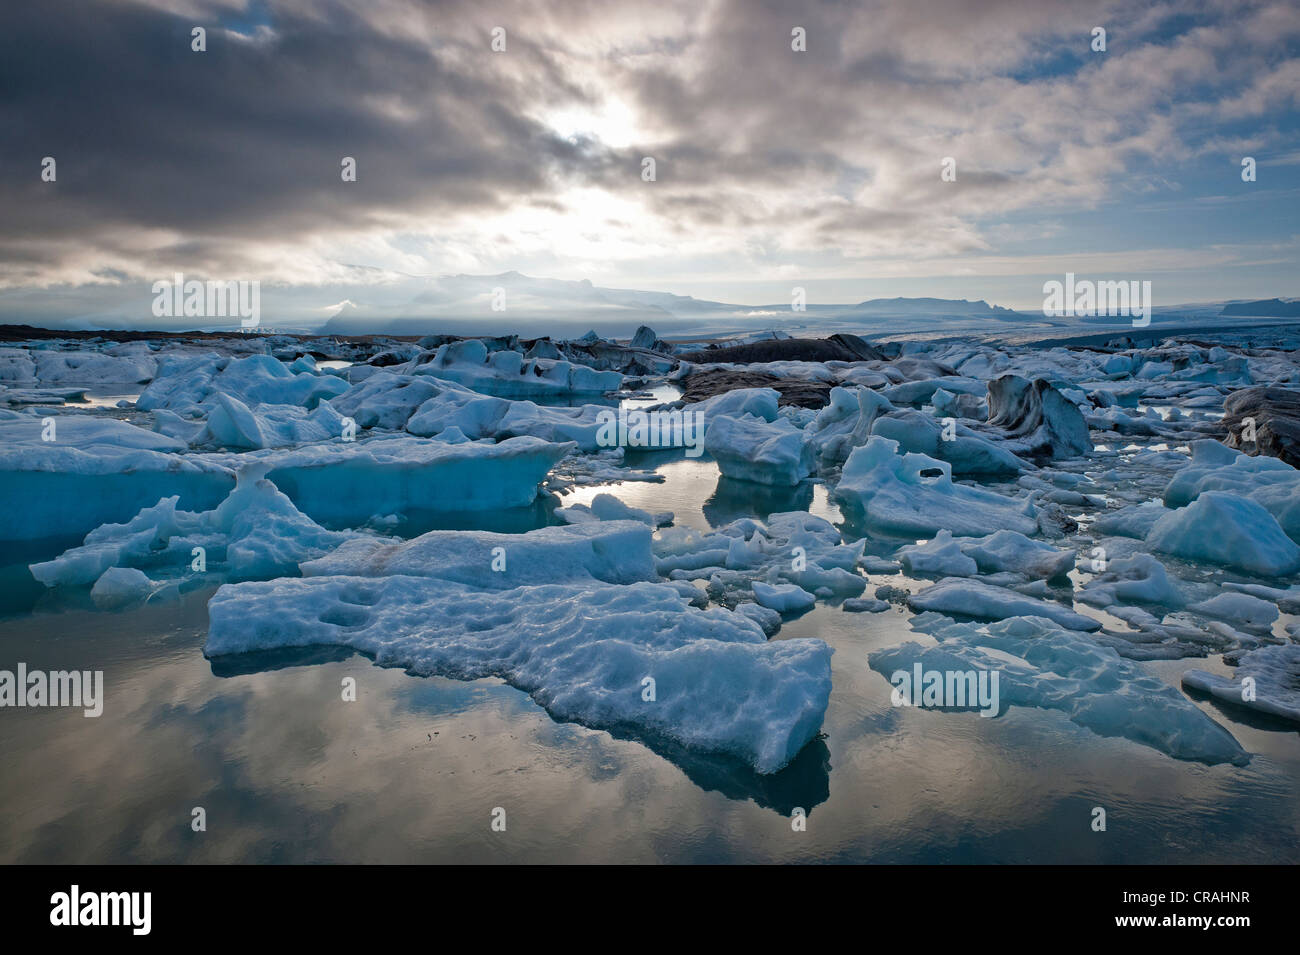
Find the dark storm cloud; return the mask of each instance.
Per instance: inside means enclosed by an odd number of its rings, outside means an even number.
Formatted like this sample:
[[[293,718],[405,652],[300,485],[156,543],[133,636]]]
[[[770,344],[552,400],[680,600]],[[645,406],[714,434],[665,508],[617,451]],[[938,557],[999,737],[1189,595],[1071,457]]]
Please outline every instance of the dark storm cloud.
[[[495,69],[487,33],[420,39],[388,36],[338,5],[325,5],[321,16],[306,17],[289,8],[274,10],[265,36],[231,37],[213,16],[180,16],[149,7],[112,3],[5,4],[0,10],[0,125],[7,130],[0,168],[3,257],[11,263],[39,260],[43,240],[79,241],[94,233],[100,242],[130,244],[130,233],[153,229],[171,230],[202,243],[234,239],[279,238],[321,229],[362,228],[394,214],[440,214],[474,208],[489,210],[548,189],[556,176],[595,177],[610,161],[607,155],[560,140],[521,111],[545,96],[578,95],[541,49],[512,36],[509,61]],[[340,163],[345,155],[357,158],[359,181],[341,188]],[[38,181],[43,156],[58,160],[56,184]],[[208,28],[207,52],[190,50],[191,26]]]

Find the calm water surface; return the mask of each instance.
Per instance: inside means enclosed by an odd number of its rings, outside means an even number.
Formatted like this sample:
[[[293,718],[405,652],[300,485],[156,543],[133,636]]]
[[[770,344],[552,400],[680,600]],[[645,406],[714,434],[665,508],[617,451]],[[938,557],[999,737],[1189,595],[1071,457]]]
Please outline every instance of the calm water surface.
[[[22,568],[4,571],[9,614],[0,621],[0,667],[102,669],[107,686],[104,716],[87,720],[79,710],[5,710],[0,717],[0,862],[194,861],[198,862],[793,861],[950,862],[1295,862],[1300,828],[1300,735],[1277,724],[1255,723],[1204,700],[1197,704],[1229,728],[1254,758],[1245,768],[1180,762],[1127,740],[1099,738],[1054,712],[1016,708],[995,719],[890,706],[888,681],[867,666],[868,652],[913,638],[905,613],[851,614],[826,604],[786,624],[778,639],[816,635],[834,647],[832,698],[820,738],[775,777],[554,721],[525,695],[493,679],[467,682],[409,676],[347,651],[265,654],[209,662],[201,654],[210,588],[124,612],[107,613],[21,587]],[[777,493],[720,479],[712,461],[675,456],[661,465],[664,483],[631,483],[613,488],[628,504],[677,513],[678,523],[705,528],[741,517],[803,507],[836,522],[841,519],[819,484]],[[479,522],[519,530],[548,521],[545,507]],[[1201,660],[1146,664],[1175,686],[1188,666],[1223,668]],[[807,832],[792,832],[788,815],[795,806],[809,811]],[[1106,808],[1109,831],[1095,834],[1090,827],[1093,806]],[[358,702],[341,701],[341,680],[356,678]],[[191,810],[206,809],[207,832],[190,831]],[[495,807],[507,812],[507,832],[490,831]],[[567,495],[560,503],[588,500],[602,488]]]

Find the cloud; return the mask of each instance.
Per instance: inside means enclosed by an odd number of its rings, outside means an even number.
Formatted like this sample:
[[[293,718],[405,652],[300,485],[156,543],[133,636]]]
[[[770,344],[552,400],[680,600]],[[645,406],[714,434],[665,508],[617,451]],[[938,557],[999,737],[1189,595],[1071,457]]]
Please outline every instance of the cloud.
[[[1240,130],[1232,123],[1297,108],[1299,15],[1289,3],[1147,5],[1061,0],[913,0],[909,3],[643,2],[329,2],[74,2],[6,5],[0,13],[0,123],[9,131],[0,161],[0,287],[74,285],[185,272],[308,284],[347,282],[354,264],[412,273],[539,267],[570,273],[582,268],[682,274],[695,258],[739,270],[787,267],[862,269],[878,259],[952,261],[1003,252],[1009,215],[1038,216],[1030,232],[1060,234],[1050,216],[1099,206],[1177,180],[1143,166],[1184,162],[1239,142],[1286,142],[1278,130]],[[348,155],[357,161],[358,181],[342,182],[339,163]],[[1090,51],[1091,29],[1108,29],[1107,53]],[[807,30],[807,52],[793,52],[789,36],[796,25]],[[207,52],[190,51],[193,26],[207,28]],[[58,162],[55,184],[38,179],[45,155]],[[957,162],[957,182],[939,178],[944,156]],[[641,179],[643,156],[656,158],[656,181]],[[506,30],[506,52],[490,49],[493,27]]]

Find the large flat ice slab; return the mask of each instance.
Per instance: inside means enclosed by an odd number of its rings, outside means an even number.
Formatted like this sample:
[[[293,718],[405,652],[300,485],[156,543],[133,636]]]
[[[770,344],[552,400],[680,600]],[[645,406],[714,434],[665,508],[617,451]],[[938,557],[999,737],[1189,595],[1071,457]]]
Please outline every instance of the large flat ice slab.
[[[651,583],[528,586],[506,591],[481,591],[443,580],[391,575],[383,578],[321,577],[223,586],[209,602],[210,628],[204,652],[209,656],[286,647],[341,645],[372,655],[380,665],[404,667],[416,674],[471,679],[498,676],[529,694],[558,719],[667,739],[690,748],[736,756],[763,774],[783,768],[820,729],[830,694],[830,647],[812,638],[768,643],[759,625],[746,616],[721,609],[697,610],[671,585]],[[653,699],[646,699],[647,677],[653,679]]]

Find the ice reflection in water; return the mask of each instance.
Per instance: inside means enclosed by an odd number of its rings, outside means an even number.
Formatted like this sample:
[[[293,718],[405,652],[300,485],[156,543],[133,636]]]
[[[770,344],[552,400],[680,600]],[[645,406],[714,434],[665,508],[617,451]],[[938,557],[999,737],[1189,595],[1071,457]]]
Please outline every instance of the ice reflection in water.
[[[117,861],[573,861],[1186,862],[1293,861],[1300,822],[1300,736],[1199,700],[1256,758],[1245,768],[1184,763],[1122,739],[1101,739],[1050,712],[1015,709],[996,719],[891,707],[888,683],[866,665],[869,651],[914,638],[905,613],[849,614],[825,604],[786,624],[778,639],[815,635],[834,646],[832,696],[823,731],[788,770],[767,779],[724,762],[553,721],[525,695],[493,679],[467,682],[408,676],[346,651],[326,649],[207,662],[201,655],[209,588],[167,603],[111,614],[57,605],[0,620],[0,665],[105,670],[105,716],[91,721],[77,711],[7,710],[0,721],[5,770],[0,776],[0,861],[100,862]],[[656,458],[666,481],[575,490],[559,503],[573,504],[610,489],[632,506],[676,512],[678,523],[703,528],[798,507],[841,523],[821,484],[777,491],[721,480],[711,460],[671,453],[628,455],[631,466]],[[554,498],[522,513],[441,518],[443,525],[522,530],[553,519]],[[1164,661],[1146,665],[1175,686],[1188,661]],[[1088,826],[1092,806],[1106,806],[1111,832],[1094,834]],[[493,806],[507,808],[508,833],[491,833],[487,822]],[[787,814],[797,805],[809,811],[808,832],[792,833]],[[190,809],[200,804],[208,811],[208,833],[189,831]],[[339,683],[347,675],[358,680],[358,702],[342,702]],[[921,585],[908,577],[872,575],[872,584]]]

